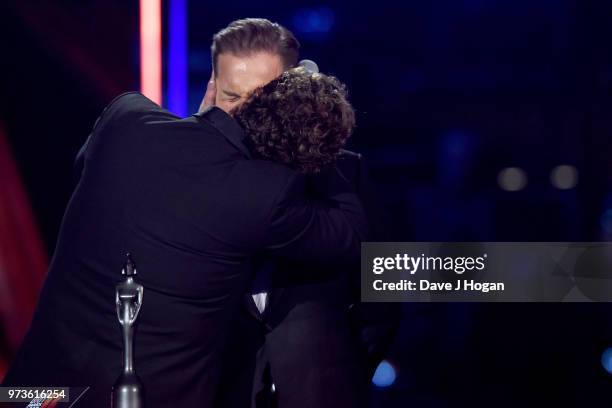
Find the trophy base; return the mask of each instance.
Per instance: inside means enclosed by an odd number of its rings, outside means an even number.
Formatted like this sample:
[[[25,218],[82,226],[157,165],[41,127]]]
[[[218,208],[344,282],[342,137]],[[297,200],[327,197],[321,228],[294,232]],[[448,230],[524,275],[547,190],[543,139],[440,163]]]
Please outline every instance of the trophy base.
[[[122,375],[117,381],[113,387],[111,401],[111,408],[144,408],[144,402],[143,387],[141,381],[134,375]]]

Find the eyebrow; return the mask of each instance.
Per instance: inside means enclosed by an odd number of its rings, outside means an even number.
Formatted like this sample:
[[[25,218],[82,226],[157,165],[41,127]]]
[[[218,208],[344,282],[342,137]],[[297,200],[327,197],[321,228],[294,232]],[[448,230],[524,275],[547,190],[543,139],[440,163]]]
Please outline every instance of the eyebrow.
[[[221,91],[228,96],[232,97],[241,98],[241,95],[238,94],[230,91],[225,90]]]

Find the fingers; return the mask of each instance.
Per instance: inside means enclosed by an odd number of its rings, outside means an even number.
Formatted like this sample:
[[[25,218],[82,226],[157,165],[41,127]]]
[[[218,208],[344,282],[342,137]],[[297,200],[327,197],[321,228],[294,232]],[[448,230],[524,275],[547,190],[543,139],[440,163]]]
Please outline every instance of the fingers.
[[[208,103],[206,104],[212,105],[214,104],[216,95],[216,83],[213,77],[207,84],[207,88],[204,99]]]
[[[203,99],[200,107],[200,111],[204,110],[210,106],[214,105],[216,97],[216,84],[214,76],[214,72],[213,72],[210,79],[207,84],[207,88]]]

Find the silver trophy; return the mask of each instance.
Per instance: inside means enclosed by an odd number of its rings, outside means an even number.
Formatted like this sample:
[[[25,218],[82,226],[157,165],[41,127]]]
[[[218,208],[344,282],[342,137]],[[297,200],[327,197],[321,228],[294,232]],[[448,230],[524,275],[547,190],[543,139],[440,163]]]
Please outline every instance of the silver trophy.
[[[123,341],[123,370],[113,386],[112,393],[112,408],[142,408],[144,405],[143,384],[135,372],[134,365],[133,339],[135,322],[142,304],[143,294],[143,286],[135,282],[136,268],[128,252],[126,262],[121,274],[125,276],[125,280],[116,286],[116,308],[118,319],[122,327]]]

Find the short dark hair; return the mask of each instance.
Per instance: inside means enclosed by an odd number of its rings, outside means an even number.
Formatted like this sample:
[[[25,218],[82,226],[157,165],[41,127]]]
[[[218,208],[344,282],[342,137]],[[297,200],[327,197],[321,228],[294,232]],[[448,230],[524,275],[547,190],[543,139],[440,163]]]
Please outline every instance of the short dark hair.
[[[230,53],[239,56],[249,55],[255,52],[266,51],[280,56],[285,70],[297,65],[300,44],[292,33],[287,29],[281,25],[262,18],[247,18],[234,21],[213,36],[211,52],[214,70],[217,72],[217,66],[218,56],[223,53]]]
[[[313,74],[300,67],[283,72],[281,76],[253,92],[246,101],[231,112],[239,124],[244,128],[250,139],[255,156],[284,164],[302,173],[311,174],[317,173],[335,162],[355,126],[355,116],[353,108],[347,99],[346,87],[337,78],[318,73]]]

